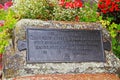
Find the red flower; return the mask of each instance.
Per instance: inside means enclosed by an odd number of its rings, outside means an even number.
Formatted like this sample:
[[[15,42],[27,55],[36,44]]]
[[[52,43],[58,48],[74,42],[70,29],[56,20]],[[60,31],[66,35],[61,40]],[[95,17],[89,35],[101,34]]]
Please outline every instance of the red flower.
[[[0,60],[2,58],[2,54],[0,54]]]
[[[2,70],[2,63],[0,63],[0,70]]]
[[[98,4],[98,8],[102,9],[105,8],[105,4],[101,3],[103,4]]]
[[[76,3],[76,1],[79,2],[81,0],[74,0]]]
[[[71,2],[66,2],[65,7],[66,8],[74,8],[73,3]]]
[[[65,4],[65,0],[59,0],[59,4],[60,6],[64,6]]]
[[[1,23],[0,22],[0,27],[5,25]]]
[[[113,6],[108,10],[111,12],[115,11],[114,10],[114,6]]]
[[[115,7],[115,11],[120,11],[120,7],[119,9],[118,4],[116,4]]]
[[[107,9],[102,9],[101,11],[105,14],[108,12]]]
[[[111,4],[111,0],[106,0],[106,4],[107,6]]]
[[[116,2],[120,2],[120,0],[115,0]]]
[[[1,3],[0,5],[0,9],[3,9],[4,7]]]
[[[120,11],[120,0],[99,0],[98,7],[101,12],[104,13],[118,11]]]
[[[74,5],[74,8],[78,8],[82,7],[82,2],[80,1],[75,1],[73,5]]]
[[[79,17],[77,15],[75,18],[75,21],[79,21]]]
[[[65,2],[65,0],[59,0],[59,5],[66,8],[78,8],[82,7],[82,2],[79,0],[74,0],[74,2],[70,1],[72,2],[67,2],[69,1]]]
[[[0,27],[4,26],[4,21],[2,19],[0,22]]]
[[[13,4],[13,2],[11,1],[9,1],[4,4],[4,8],[5,10],[12,6]]]

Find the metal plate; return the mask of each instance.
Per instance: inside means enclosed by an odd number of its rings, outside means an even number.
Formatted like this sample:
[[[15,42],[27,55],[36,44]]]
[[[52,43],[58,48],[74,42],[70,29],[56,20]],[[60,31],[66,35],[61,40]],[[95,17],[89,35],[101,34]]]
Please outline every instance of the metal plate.
[[[105,60],[103,45],[102,39],[102,35],[100,30],[81,30],[63,29],[36,29],[31,28],[27,29],[27,63],[31,63],[46,62],[104,62]]]

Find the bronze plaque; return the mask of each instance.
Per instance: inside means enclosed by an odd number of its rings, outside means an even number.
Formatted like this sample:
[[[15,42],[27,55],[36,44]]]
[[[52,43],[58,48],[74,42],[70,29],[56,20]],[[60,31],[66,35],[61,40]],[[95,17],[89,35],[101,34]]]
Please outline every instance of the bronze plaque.
[[[105,58],[104,51],[103,47],[102,34],[100,30],[82,30],[64,29],[36,29],[31,28],[27,29],[26,38],[27,36],[27,63],[31,63],[48,62],[105,62]]]

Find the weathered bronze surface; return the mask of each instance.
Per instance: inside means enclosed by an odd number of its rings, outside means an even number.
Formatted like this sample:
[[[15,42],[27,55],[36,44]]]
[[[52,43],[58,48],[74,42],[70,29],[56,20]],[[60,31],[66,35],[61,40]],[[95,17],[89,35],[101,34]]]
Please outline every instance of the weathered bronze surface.
[[[100,30],[81,30],[63,29],[36,29],[31,28],[27,29],[26,37],[27,39],[27,62],[30,63],[47,62],[104,62],[105,60],[104,50],[103,47],[102,34]]]

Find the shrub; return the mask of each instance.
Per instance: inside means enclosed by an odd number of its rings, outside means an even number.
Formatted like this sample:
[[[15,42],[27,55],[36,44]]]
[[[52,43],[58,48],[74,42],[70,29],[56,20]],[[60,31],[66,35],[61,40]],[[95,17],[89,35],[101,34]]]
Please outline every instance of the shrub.
[[[114,22],[118,24],[120,23],[119,19],[120,21],[120,0],[99,0],[98,5],[98,9],[101,14],[103,17],[103,19],[107,19],[108,17],[112,19],[111,22]]]
[[[82,2],[83,1],[77,0],[73,0],[75,1],[69,0],[57,0],[59,1],[55,0],[53,1],[43,0],[15,0],[15,4],[14,9],[15,10],[18,15],[19,13],[18,17],[23,18],[41,19],[42,20],[52,20],[67,21],[80,21],[93,22],[97,21],[97,17],[96,12],[97,8],[97,4],[93,4],[95,5],[92,7],[90,7],[89,2],[84,4],[84,6]]]
[[[17,21],[14,17],[14,11],[9,8],[12,6],[12,2],[10,1],[9,1],[4,4],[5,5],[0,4],[0,52],[1,54],[4,53],[6,45],[7,46],[9,42],[9,40],[11,36],[12,29],[13,29],[16,22]]]
[[[53,11],[54,19],[54,20],[65,21],[79,21],[79,19],[78,15],[80,11],[80,7],[81,9],[83,4],[81,1],[76,1],[76,0],[73,2],[71,1],[59,0],[59,4],[55,4],[57,5],[55,6]]]
[[[96,13],[97,9],[97,4],[93,3],[93,5],[92,7],[89,1],[84,3],[82,1],[78,0],[74,0],[73,2],[71,1],[59,0],[59,5],[57,4],[54,9],[54,15],[53,13],[54,17],[54,20],[67,21],[79,21],[83,22],[81,21],[88,22],[93,22],[97,21],[98,18]]]
[[[37,19],[48,20],[52,19],[53,15],[52,17],[53,6],[49,1],[45,0],[15,0],[14,3],[14,7],[13,7],[16,13],[17,14],[19,14],[17,16],[21,18],[28,18]]]
[[[101,21],[104,27],[108,29],[109,33],[111,34],[112,40],[112,47],[113,51],[117,56],[118,57],[120,58],[120,20],[119,22],[120,18],[120,0],[99,0],[98,5],[98,11],[102,17],[103,21],[102,19]]]
[[[80,21],[84,22],[82,21],[87,22],[95,22],[99,20],[98,18],[99,18],[96,12],[97,12],[97,4],[95,3],[90,4],[92,3],[88,0],[88,2],[86,2],[85,1],[84,6],[81,10],[79,14],[80,20]]]

